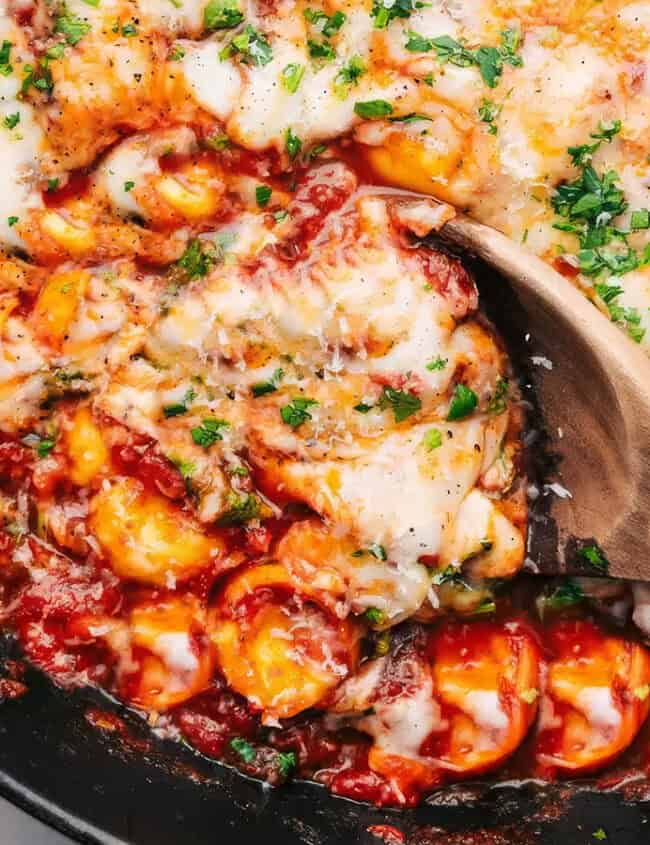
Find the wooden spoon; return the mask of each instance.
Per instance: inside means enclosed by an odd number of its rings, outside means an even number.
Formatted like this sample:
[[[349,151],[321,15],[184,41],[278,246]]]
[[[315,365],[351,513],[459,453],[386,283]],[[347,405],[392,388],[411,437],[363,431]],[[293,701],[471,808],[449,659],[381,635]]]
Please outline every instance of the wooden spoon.
[[[508,280],[526,312],[530,331],[542,364],[533,368],[535,385],[547,431],[560,458],[557,491],[568,490],[571,498],[549,495],[550,515],[557,528],[555,548],[547,548],[535,557],[542,573],[574,571],[585,555],[578,550],[598,546],[609,563],[609,574],[627,578],[650,580],[650,360],[561,274],[502,234],[459,214],[439,231],[440,238],[481,259]]]

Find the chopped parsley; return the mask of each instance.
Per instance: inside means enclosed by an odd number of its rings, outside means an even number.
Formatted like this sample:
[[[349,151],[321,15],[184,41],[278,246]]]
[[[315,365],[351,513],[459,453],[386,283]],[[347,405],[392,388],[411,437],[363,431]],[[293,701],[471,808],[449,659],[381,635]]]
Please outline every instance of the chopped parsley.
[[[547,607],[553,610],[561,610],[579,603],[584,600],[584,594],[579,584],[571,578],[566,578],[556,587],[551,594],[543,597],[542,609]]]
[[[215,134],[204,139],[204,144],[213,150],[220,151],[228,148],[231,143],[229,137],[225,134]]]
[[[191,281],[206,276],[215,262],[217,257],[214,249],[208,248],[206,244],[197,238],[193,238],[189,242],[182,256],[176,263],[175,268],[180,269],[185,275],[187,280]]]
[[[44,94],[50,95],[54,88],[54,84],[47,60],[41,60],[36,66],[29,64],[23,65],[24,76],[21,85],[20,95],[26,95],[31,87]]]
[[[402,116],[394,117],[389,118],[390,122],[395,123],[400,123],[409,124],[422,121],[430,121],[433,119],[428,116],[420,113],[413,112]]]
[[[641,321],[641,316],[638,309],[631,307],[627,308],[620,305],[617,301],[618,297],[625,292],[619,285],[611,285],[604,283],[597,283],[593,286],[596,292],[605,304],[609,312],[612,321],[625,328],[631,339],[638,343],[642,341],[647,331],[640,325]]]
[[[46,458],[52,451],[56,444],[56,439],[53,435],[41,437],[40,435],[33,433],[25,436],[22,441],[26,445],[34,449],[40,459]]]
[[[302,142],[300,138],[294,134],[290,126],[285,132],[285,148],[291,160],[294,160],[300,152],[302,148]]]
[[[3,40],[2,45],[0,48],[0,75],[7,77],[13,72],[13,68],[10,63],[11,51],[13,45],[11,41]]]
[[[512,28],[501,32],[500,44],[496,47],[481,46],[473,50],[468,48],[462,43],[447,35],[430,38],[426,38],[412,31],[407,32],[406,49],[415,52],[427,52],[434,51],[439,62],[443,64],[448,63],[461,67],[477,67],[485,84],[491,88],[495,88],[502,75],[505,63],[518,68],[524,63],[518,53],[521,41],[520,33]]]
[[[14,129],[18,125],[20,121],[20,112],[9,114],[4,117],[3,124],[4,127],[10,130]]]
[[[316,400],[304,397],[294,397],[291,402],[285,405],[280,408],[280,415],[283,422],[293,428],[297,428],[308,420],[313,419],[307,408],[319,405]]]
[[[352,408],[359,413],[365,414],[369,412],[375,406],[362,402],[360,402]]]
[[[262,508],[260,499],[254,493],[236,493],[232,491],[227,494],[227,503],[228,507],[218,520],[219,526],[231,526],[246,523],[260,517]]]
[[[393,109],[391,104],[384,100],[378,99],[363,102],[359,101],[354,104],[354,112],[360,117],[366,119],[376,119],[392,115]]]
[[[240,10],[237,0],[210,0],[204,10],[203,22],[205,31],[213,31],[233,28],[242,22],[244,18],[243,14]]]
[[[475,615],[486,614],[494,612],[496,610],[496,606],[495,601],[491,598],[485,597],[471,612]]]
[[[164,418],[169,418],[181,415],[187,413],[189,404],[196,398],[196,393],[193,388],[190,387],[186,392],[182,400],[162,407]]]
[[[12,215],[7,218],[7,223],[9,227],[13,227],[15,224],[19,222],[19,217]]]
[[[135,182],[130,180],[126,181],[125,180],[123,187],[125,192],[130,192],[135,186]]]
[[[441,431],[435,428],[431,428],[423,435],[422,442],[427,451],[432,451],[442,446],[443,439]]]
[[[596,543],[582,546],[578,550],[578,555],[590,564],[594,568],[603,573],[607,573],[609,569],[609,562],[602,551]]]
[[[461,420],[471,414],[477,408],[478,400],[476,393],[472,389],[461,383],[457,383],[455,387],[449,407],[446,420],[451,421]]]
[[[69,45],[74,46],[87,34],[91,31],[91,26],[86,22],[77,16],[67,12],[58,16],[55,22],[54,31],[56,33],[62,34]]]
[[[169,52],[167,57],[169,61],[177,62],[182,60],[185,56],[185,52],[183,48],[179,45],[175,44]]]
[[[482,122],[486,123],[488,126],[488,133],[492,135],[497,135],[498,129],[496,122],[502,110],[502,105],[499,105],[488,99],[483,99],[481,104],[478,109],[478,114]]]
[[[50,193],[55,191],[58,189],[60,182],[59,178],[49,178],[47,185],[47,192]]]
[[[650,265],[650,244],[640,254],[628,244],[629,233],[650,228],[650,211],[646,209],[632,210],[629,231],[612,224],[613,219],[624,213],[628,208],[618,173],[611,169],[600,174],[591,162],[594,154],[603,143],[610,143],[621,130],[621,121],[615,120],[608,124],[600,123],[597,131],[590,136],[595,142],[567,148],[573,164],[581,171],[576,179],[558,185],[551,199],[551,204],[559,218],[553,224],[554,228],[576,236],[579,247],[577,251],[578,267],[582,274],[593,279],[606,279],[610,276],[619,277],[638,268]],[[608,308],[612,320],[622,326],[634,341],[641,342],[646,333],[641,324],[641,316],[636,308],[625,308],[616,301],[623,292],[621,286],[599,281],[594,283],[594,289]]]
[[[447,583],[464,583],[462,580],[462,575],[460,569],[450,564],[443,569],[435,570],[432,577],[432,583],[437,586]]]
[[[255,759],[256,753],[254,747],[247,740],[237,737],[230,740],[230,748],[238,754],[245,763],[251,763]]]
[[[398,18],[408,19],[414,11],[414,5],[412,0],[373,0],[371,15],[374,20],[374,27],[378,29],[386,28],[391,21]],[[416,7],[420,8],[426,4],[421,3],[415,3]]]
[[[325,61],[333,61],[336,57],[336,51],[329,41],[325,40],[319,42],[313,39],[308,39],[307,43],[310,57],[316,59],[322,59]]]
[[[206,449],[223,439],[221,429],[227,428],[231,425],[226,420],[215,418],[204,418],[200,426],[191,429],[191,435],[194,443]]]
[[[386,621],[386,617],[385,613],[381,610],[375,607],[371,607],[366,610],[364,614],[365,617],[368,622],[373,625],[382,625]]]
[[[285,66],[281,75],[282,81],[284,86],[289,93],[295,93],[297,90],[303,78],[305,71],[305,66],[297,63],[290,63]]]
[[[495,415],[499,415],[505,412],[507,405],[507,400],[509,389],[509,381],[499,376],[496,381],[495,389],[487,407],[488,413]]]
[[[46,59],[57,60],[62,58],[65,52],[65,43],[59,42],[49,47],[45,53]]]
[[[268,203],[271,197],[272,193],[272,187],[265,185],[260,185],[256,187],[255,192],[257,205],[261,208],[265,207]]]
[[[304,9],[304,18],[324,35],[330,37],[336,34],[341,28],[347,19],[347,17],[342,11],[336,11],[333,15],[329,16],[323,11],[316,11],[310,8]]]
[[[632,211],[630,222],[630,226],[633,231],[644,230],[650,228],[650,210],[646,209]]]
[[[387,553],[384,546],[378,543],[374,543],[366,548],[358,549],[352,553],[352,557],[358,558],[364,556],[365,554],[369,554],[379,560],[383,561],[387,561]]]
[[[426,369],[430,371],[439,371],[444,369],[448,361],[448,359],[439,356],[434,359],[426,364]]]
[[[196,470],[196,465],[193,461],[174,456],[169,456],[169,458],[176,467],[185,482],[190,482],[193,475]],[[189,484],[186,484],[187,490],[191,489]]]
[[[397,423],[401,422],[420,410],[422,406],[420,398],[415,393],[395,389],[385,386],[383,389],[378,405],[381,410],[392,408],[394,414],[394,418]]]
[[[222,61],[236,54],[240,55],[242,62],[262,67],[272,61],[273,56],[272,49],[266,37],[251,26],[247,24],[243,31],[233,38],[219,53],[219,57]]]
[[[137,36],[138,32],[137,28],[134,23],[129,23],[122,26],[121,31],[122,35],[127,38],[131,38]]]
[[[294,770],[297,764],[297,760],[295,752],[280,752],[278,755],[278,768],[281,776],[285,778]]]
[[[334,92],[339,99],[345,99],[348,95],[351,87],[357,85],[359,79],[366,71],[366,67],[362,59],[359,55],[351,56],[349,61],[337,74],[334,81]]]
[[[432,40],[421,35],[416,32],[409,30],[407,33],[407,41],[404,48],[412,52],[428,52],[432,50],[434,45]]]
[[[253,397],[257,398],[268,394],[274,392],[278,389],[278,385],[284,376],[284,372],[281,368],[277,368],[272,375],[271,379],[255,383],[251,387],[251,392]]]

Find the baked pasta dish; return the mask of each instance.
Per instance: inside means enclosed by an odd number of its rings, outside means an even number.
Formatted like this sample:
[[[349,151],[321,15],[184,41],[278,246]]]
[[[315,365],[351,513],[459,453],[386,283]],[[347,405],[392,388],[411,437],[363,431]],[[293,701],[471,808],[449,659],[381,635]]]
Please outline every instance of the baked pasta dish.
[[[498,0],[0,0],[0,617],[26,660],[64,688],[95,686],[147,719],[151,727],[274,785],[294,776],[324,783],[338,795],[390,806],[411,806],[441,785],[496,772],[552,779],[598,774],[623,754],[644,754],[642,727],[650,709],[649,588],[600,577],[525,580],[529,501],[541,492],[527,479],[527,411],[516,363],[479,305],[476,279],[434,236],[459,208],[505,232],[550,262],[639,344],[650,342],[650,163],[650,6],[644,2]],[[5,700],[25,692],[16,666],[0,684]],[[597,546],[580,550],[595,577],[607,566]]]

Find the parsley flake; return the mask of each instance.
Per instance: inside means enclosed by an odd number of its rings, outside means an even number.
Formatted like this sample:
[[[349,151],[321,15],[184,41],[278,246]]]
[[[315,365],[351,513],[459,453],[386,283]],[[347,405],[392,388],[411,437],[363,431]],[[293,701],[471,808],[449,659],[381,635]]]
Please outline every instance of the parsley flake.
[[[290,126],[285,132],[285,148],[291,160],[294,160],[300,152],[302,148],[302,142],[300,138],[294,134]]]
[[[362,59],[359,55],[354,55],[349,61],[337,74],[334,81],[334,92],[339,99],[346,99],[352,86],[356,86],[360,78],[366,71],[366,67]]]
[[[256,753],[254,747],[247,740],[237,737],[230,740],[230,748],[238,754],[245,763],[251,763],[255,759]]]
[[[231,426],[226,420],[214,418],[204,418],[200,427],[191,428],[191,435],[195,444],[207,449],[224,438],[220,430]]]
[[[4,117],[3,124],[4,127],[10,130],[14,129],[18,125],[20,121],[20,112],[9,114]]]
[[[284,375],[284,371],[280,368],[277,368],[274,372],[270,380],[255,383],[251,387],[251,394],[256,398],[263,396],[276,391],[279,383],[282,379]]]
[[[253,493],[243,493],[239,494],[232,491],[227,495],[227,503],[228,507],[218,520],[219,526],[231,526],[246,523],[260,517],[262,510],[262,504],[259,498]]]
[[[210,0],[204,10],[203,22],[205,31],[213,31],[234,28],[243,21],[244,15],[240,10],[237,0]]]
[[[386,617],[385,613],[381,610],[375,607],[371,607],[365,611],[364,616],[369,623],[373,625],[382,625],[386,621]]]
[[[283,422],[293,428],[297,428],[307,421],[313,419],[307,408],[318,405],[318,401],[304,397],[294,397],[291,402],[285,405],[280,408],[280,415]]]
[[[410,17],[414,10],[414,8],[412,0],[373,0],[371,15],[374,20],[374,27],[378,29],[386,28],[391,21],[398,18],[406,19]],[[423,4],[415,4],[420,6]]]
[[[449,407],[447,415],[447,421],[454,421],[463,419],[472,413],[478,405],[478,398],[476,394],[472,389],[461,383],[457,383],[455,387]]]
[[[282,72],[281,76],[283,84],[287,91],[292,94],[296,92],[303,78],[305,71],[305,66],[297,63],[290,63],[285,66]]]
[[[495,389],[487,407],[488,413],[495,415],[499,415],[505,412],[507,405],[507,400],[509,388],[509,381],[499,376],[496,381]]]
[[[255,192],[257,205],[261,208],[265,207],[268,203],[271,197],[272,193],[272,187],[265,185],[261,185],[256,187]]]
[[[281,776],[285,778],[290,774],[297,764],[296,752],[280,752],[278,755],[278,768]]]
[[[607,573],[609,566],[609,562],[602,551],[597,544],[589,544],[578,549],[578,555],[590,564],[594,568],[602,572]]]
[[[449,359],[438,356],[434,359],[425,365],[427,370],[432,371],[439,371],[444,369]]]
[[[188,406],[196,397],[196,393],[193,388],[189,388],[181,401],[166,405],[162,408],[164,417],[169,418],[185,414],[188,410]]]
[[[69,45],[74,46],[87,34],[91,31],[91,26],[86,22],[77,16],[66,12],[58,16],[55,22],[54,31],[56,33],[62,34]]]
[[[391,104],[384,100],[378,99],[363,102],[359,101],[354,104],[354,112],[360,117],[364,119],[375,119],[390,116],[393,112],[393,108]]]
[[[425,433],[422,439],[422,443],[427,451],[432,451],[442,446],[443,440],[441,431],[435,428],[431,428]]]
[[[383,389],[378,405],[381,410],[392,408],[394,415],[395,422],[399,423],[406,419],[420,410],[422,406],[420,398],[415,393],[399,390],[385,386]]]
[[[247,24],[243,31],[233,38],[219,53],[220,60],[225,60],[236,54],[240,56],[242,62],[262,67],[272,61],[273,55],[272,49],[266,37],[251,26]]]

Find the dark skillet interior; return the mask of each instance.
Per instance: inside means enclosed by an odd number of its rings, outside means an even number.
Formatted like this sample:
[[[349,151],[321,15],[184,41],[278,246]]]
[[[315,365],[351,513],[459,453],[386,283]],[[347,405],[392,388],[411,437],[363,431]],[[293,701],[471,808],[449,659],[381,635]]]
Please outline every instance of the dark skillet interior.
[[[141,722],[91,692],[62,693],[37,673],[30,673],[28,695],[0,708],[0,792],[13,802],[81,842],[117,845],[204,845],[231,842],[241,845],[270,841],[288,844],[380,843],[368,827],[387,824],[401,832],[409,845],[497,845],[501,843],[567,845],[604,841],[613,845],[647,845],[650,834],[650,803],[625,804],[621,795],[559,788],[497,787],[482,795],[466,788],[446,790],[415,811],[385,811],[330,796],[322,787],[297,783],[276,790],[251,781],[226,767],[201,757],[176,742],[155,739]],[[534,373],[527,373],[525,363],[535,346],[524,341],[525,315],[507,285],[476,266],[484,309],[505,338],[524,385],[533,383]],[[129,725],[129,738],[101,732],[89,724],[84,714],[92,706],[121,713]],[[553,539],[552,526],[537,523],[534,545],[547,548]],[[532,473],[541,479],[549,468],[545,458],[532,467]],[[5,640],[0,647],[0,658],[11,656],[12,644]],[[534,401],[534,389],[524,389],[526,398]],[[534,410],[531,425],[538,428],[540,420]]]

